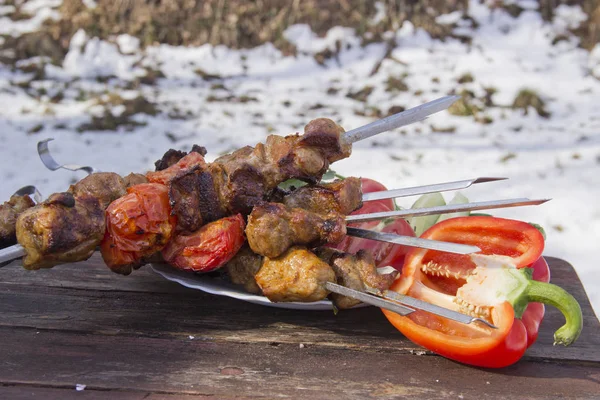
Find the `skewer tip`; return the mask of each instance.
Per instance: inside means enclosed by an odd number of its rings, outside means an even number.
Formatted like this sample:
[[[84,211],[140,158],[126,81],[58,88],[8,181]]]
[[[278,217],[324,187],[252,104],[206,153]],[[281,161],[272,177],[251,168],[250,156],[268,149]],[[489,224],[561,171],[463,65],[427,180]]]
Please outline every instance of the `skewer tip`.
[[[509,178],[505,177],[479,177],[473,181],[474,185],[476,183],[483,183],[497,181],[506,180]]]

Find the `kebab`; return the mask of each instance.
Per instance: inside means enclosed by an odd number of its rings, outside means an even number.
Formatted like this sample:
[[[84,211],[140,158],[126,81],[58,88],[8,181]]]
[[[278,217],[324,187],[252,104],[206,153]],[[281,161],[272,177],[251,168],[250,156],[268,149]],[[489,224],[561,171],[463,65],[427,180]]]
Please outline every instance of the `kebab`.
[[[174,177],[172,198],[176,198],[179,193],[187,194],[187,201],[176,203],[180,205],[200,203],[207,208],[200,211],[191,207],[179,207],[173,212],[182,216],[178,229],[191,231],[206,222],[216,219],[224,214],[239,211],[249,212],[255,201],[261,200],[281,182],[291,178],[317,182],[330,163],[350,155],[351,143],[385,131],[420,120],[431,114],[445,109],[459,97],[448,96],[348,132],[342,137],[343,130],[331,120],[319,119],[308,125],[303,136],[293,135],[283,138],[271,134],[265,145],[259,144],[254,148],[246,146],[230,155],[221,157],[209,166],[209,173],[202,168],[205,164],[203,159],[198,159],[194,171]],[[46,223],[50,215],[59,216],[61,207],[73,208],[76,202],[74,197],[63,196],[29,211],[30,223],[22,225],[22,234],[34,236],[31,240],[19,240],[35,245],[34,257],[25,257],[24,266],[30,268],[48,267],[60,262],[86,260],[89,252],[69,252],[71,240],[59,243],[60,235],[46,235],[45,240],[42,231],[53,224],[32,223],[34,213],[39,211]],[[35,265],[42,260],[38,255],[51,254],[55,250],[69,253],[69,257],[58,257],[57,261]],[[190,183],[196,183],[195,187],[208,190],[192,190],[177,192],[177,188],[194,188]],[[15,248],[7,256],[23,253],[23,249]],[[210,201],[199,201],[206,192]],[[41,211],[49,208],[54,211],[49,213]],[[87,230],[96,233],[101,229],[91,229]],[[35,227],[36,232],[29,231]],[[92,207],[90,200],[88,207]]]

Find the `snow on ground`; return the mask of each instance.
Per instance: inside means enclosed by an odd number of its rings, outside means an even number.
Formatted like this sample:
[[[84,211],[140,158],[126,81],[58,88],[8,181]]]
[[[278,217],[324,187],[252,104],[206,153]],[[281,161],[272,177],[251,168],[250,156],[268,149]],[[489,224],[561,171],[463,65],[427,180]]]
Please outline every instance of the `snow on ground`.
[[[440,113],[423,122],[355,144],[352,157],[333,166],[339,174],[374,177],[392,188],[487,176],[506,176],[510,180],[474,186],[463,193],[473,200],[518,197],[553,198],[543,206],[497,211],[493,214],[540,223],[548,234],[545,255],[566,259],[575,266],[596,311],[600,311],[600,278],[596,272],[597,239],[600,235],[600,104],[600,47],[589,53],[577,47],[577,38],[567,35],[552,43],[585,18],[578,7],[562,6],[553,23],[544,23],[535,9],[535,2],[520,2],[529,9],[516,18],[472,0],[470,14],[479,28],[455,13],[439,18],[440,23],[456,24],[456,32],[473,38],[470,45],[451,39],[438,41],[407,23],[388,36],[398,45],[374,72],[386,51],[385,43],[361,47],[351,28],[333,28],[324,39],[313,34],[308,26],[291,26],[284,35],[300,49],[297,57],[285,57],[269,43],[251,50],[231,50],[220,46],[178,47],[163,45],[140,50],[138,40],[124,34],[109,43],[77,32],[62,66],[45,65],[45,78],[26,84],[33,75],[0,65],[0,197],[5,199],[22,185],[35,184],[45,195],[62,190],[83,174],[64,171],[48,172],[38,160],[36,142],[52,136],[51,151],[60,162],[88,164],[105,171],[127,172],[149,170],[167,148],[189,149],[194,142],[208,147],[210,159],[236,148],[263,140],[267,134],[299,132],[310,119],[322,116],[336,120],[348,129],[360,126],[398,106],[408,108],[453,92],[471,91],[482,110],[474,117]],[[157,107],[158,115],[136,113],[115,131],[90,130],[91,119],[124,116],[128,101],[141,95]],[[550,117],[544,118],[531,108],[526,112],[509,107],[523,88],[539,94]],[[13,22],[0,17],[3,32],[15,34],[36,28],[37,20]],[[320,65],[314,61],[314,52],[336,48],[335,41],[342,43],[340,55]],[[153,84],[130,84],[149,71],[160,71],[164,76]],[[40,12],[55,17],[50,2],[38,2]],[[483,106],[486,94],[494,105]],[[408,207],[414,199],[405,199],[400,204]],[[39,63],[44,60],[21,61]]]

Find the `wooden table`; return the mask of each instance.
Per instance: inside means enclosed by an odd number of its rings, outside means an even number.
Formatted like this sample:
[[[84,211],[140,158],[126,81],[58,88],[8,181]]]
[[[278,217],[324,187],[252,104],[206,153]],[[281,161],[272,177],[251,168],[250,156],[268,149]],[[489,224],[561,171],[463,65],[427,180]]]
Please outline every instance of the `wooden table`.
[[[585,321],[584,331],[577,343],[568,348],[552,346],[552,332],[562,324],[562,316],[554,309],[548,309],[538,341],[518,364],[501,370],[486,370],[461,365],[424,351],[407,340],[389,324],[378,309],[370,307],[340,312],[337,316],[327,311],[295,311],[266,307],[188,289],[165,280],[146,267],[125,278],[109,272],[97,256],[87,262],[34,272],[25,271],[16,264],[0,269],[0,399],[89,399],[98,398],[121,399],[265,398],[320,399],[345,398],[353,399],[409,397],[433,399],[492,398],[600,398],[600,342],[599,325],[573,268],[560,259],[550,259],[554,282],[571,292],[581,302]],[[86,385],[83,391],[76,390],[76,384]]]

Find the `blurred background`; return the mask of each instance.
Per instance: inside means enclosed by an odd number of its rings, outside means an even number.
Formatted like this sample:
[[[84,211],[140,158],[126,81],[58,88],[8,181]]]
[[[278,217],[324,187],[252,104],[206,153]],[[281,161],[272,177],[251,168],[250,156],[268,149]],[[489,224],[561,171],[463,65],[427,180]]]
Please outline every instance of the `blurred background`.
[[[299,131],[315,117],[328,117],[350,129],[448,94],[459,94],[462,99],[446,111],[419,123],[355,144],[353,156],[332,166],[340,174],[375,178],[392,188],[487,176],[506,176],[510,180],[468,189],[462,193],[472,200],[518,197],[548,197],[554,200],[540,207],[497,211],[498,215],[542,224],[548,235],[545,255],[564,258],[575,266],[598,314],[600,307],[600,280],[595,260],[600,227],[600,1],[462,0],[403,1],[325,0],[281,1],[195,0],[0,0],[0,194],[5,200],[20,186],[35,184],[44,195],[63,190],[84,174],[45,170],[36,153],[36,142],[50,137],[52,154],[61,162],[92,165],[100,170],[117,172],[146,171],[169,148],[188,150],[194,143],[207,147],[209,160],[243,145],[253,145],[272,133],[287,134]],[[414,199],[404,199],[400,204],[408,208]]]

